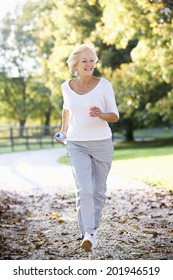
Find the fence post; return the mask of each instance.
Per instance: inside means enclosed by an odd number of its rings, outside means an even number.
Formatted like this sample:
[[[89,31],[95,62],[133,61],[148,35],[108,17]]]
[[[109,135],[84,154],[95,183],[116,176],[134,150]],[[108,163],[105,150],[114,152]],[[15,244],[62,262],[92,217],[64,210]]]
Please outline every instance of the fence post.
[[[28,129],[30,128],[26,127],[24,128],[26,133],[24,134],[26,135],[25,138],[26,141],[25,142],[26,148],[29,149],[29,145],[28,138],[29,140]]]
[[[13,133],[13,129],[14,128],[10,127],[10,140],[12,151],[14,151],[14,140]]]
[[[41,149],[42,147],[42,143],[43,131],[43,127],[41,125],[39,128],[40,131],[39,136],[39,143]]]

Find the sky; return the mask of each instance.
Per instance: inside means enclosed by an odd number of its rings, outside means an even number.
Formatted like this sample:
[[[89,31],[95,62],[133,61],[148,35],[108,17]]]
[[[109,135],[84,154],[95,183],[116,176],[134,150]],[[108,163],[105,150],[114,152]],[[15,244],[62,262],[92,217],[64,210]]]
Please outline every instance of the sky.
[[[0,0],[0,22],[3,19],[7,12],[14,10],[15,6],[18,4],[16,3],[21,3],[25,1],[26,0]]]

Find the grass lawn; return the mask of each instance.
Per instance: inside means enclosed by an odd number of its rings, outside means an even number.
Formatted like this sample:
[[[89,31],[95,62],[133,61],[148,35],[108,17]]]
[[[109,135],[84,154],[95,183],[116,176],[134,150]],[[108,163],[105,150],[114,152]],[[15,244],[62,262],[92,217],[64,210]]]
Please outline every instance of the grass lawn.
[[[164,127],[162,128],[148,128],[135,130],[134,133],[135,138],[149,138],[151,137],[155,139],[160,139],[172,137],[171,138],[173,137],[173,128]]]
[[[111,174],[120,175],[125,177],[142,181],[155,187],[159,187],[171,190],[173,190],[173,138],[157,140],[150,142],[126,143],[119,143],[115,145],[114,156],[111,170]],[[66,164],[68,164],[68,160],[66,156],[60,158],[59,162]]]
[[[111,173],[116,174],[130,178],[139,180],[144,182],[150,184],[155,187],[159,187],[171,190],[173,190],[173,139],[168,140],[156,141],[150,143],[120,144],[116,145],[115,147],[113,165],[112,163]]]

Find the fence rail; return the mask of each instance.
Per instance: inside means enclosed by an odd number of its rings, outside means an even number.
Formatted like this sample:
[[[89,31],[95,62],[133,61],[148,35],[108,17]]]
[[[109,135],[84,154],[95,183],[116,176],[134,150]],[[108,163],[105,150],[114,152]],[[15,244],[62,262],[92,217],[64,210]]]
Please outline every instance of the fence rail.
[[[10,147],[13,151],[16,145],[17,146],[25,145],[28,150],[33,145],[38,145],[41,147],[46,144],[54,146],[55,142],[54,137],[55,132],[59,130],[61,128],[58,126],[29,126],[19,127],[14,126],[10,127],[0,127],[0,148],[8,148]]]

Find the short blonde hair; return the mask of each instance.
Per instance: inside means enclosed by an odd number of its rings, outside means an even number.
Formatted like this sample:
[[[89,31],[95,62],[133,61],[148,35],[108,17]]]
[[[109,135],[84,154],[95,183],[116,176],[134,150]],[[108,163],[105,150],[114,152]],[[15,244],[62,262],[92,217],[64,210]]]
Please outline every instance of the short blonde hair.
[[[76,76],[78,75],[75,67],[79,60],[80,55],[83,51],[87,50],[91,51],[93,55],[94,62],[95,64],[98,60],[98,59],[95,48],[92,46],[87,44],[84,44],[77,46],[71,53],[67,61],[68,66],[71,74],[74,74],[72,75]]]

